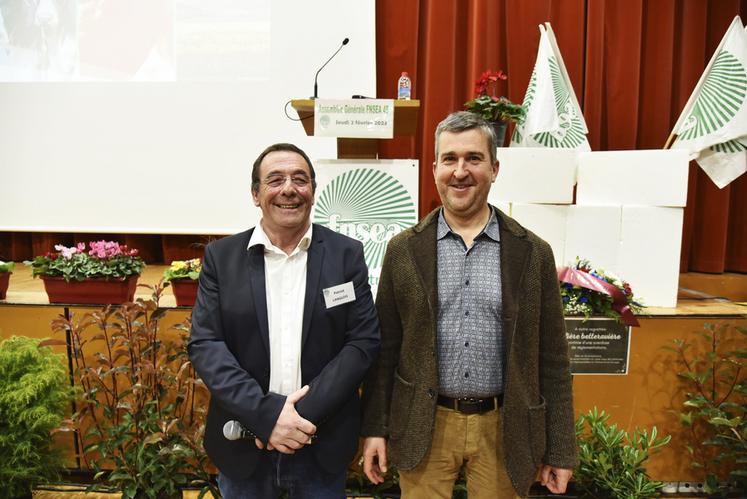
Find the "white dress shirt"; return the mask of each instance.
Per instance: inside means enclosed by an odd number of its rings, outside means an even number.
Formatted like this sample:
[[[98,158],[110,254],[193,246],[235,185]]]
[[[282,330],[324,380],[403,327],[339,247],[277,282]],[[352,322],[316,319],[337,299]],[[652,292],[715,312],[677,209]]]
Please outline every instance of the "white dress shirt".
[[[270,350],[270,374],[269,391],[283,395],[288,395],[301,388],[301,350],[302,326],[306,286],[307,260],[308,247],[311,241],[312,229],[311,225],[291,254],[287,254],[272,244],[259,223],[251,235],[248,248],[259,244],[264,247],[265,278]]]

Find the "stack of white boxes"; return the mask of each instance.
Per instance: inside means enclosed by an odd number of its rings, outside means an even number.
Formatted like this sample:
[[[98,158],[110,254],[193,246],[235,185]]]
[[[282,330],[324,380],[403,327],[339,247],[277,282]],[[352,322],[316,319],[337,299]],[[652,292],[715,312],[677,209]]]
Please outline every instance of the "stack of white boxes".
[[[561,149],[523,148],[498,148],[500,170],[488,200],[551,244],[558,267],[572,264],[577,256],[588,259],[596,267],[617,275],[630,283],[636,295],[647,306],[676,307],[683,214],[687,193],[688,162],[686,153],[680,150],[658,150],[583,152]],[[574,183],[576,185],[576,204],[572,204]]]

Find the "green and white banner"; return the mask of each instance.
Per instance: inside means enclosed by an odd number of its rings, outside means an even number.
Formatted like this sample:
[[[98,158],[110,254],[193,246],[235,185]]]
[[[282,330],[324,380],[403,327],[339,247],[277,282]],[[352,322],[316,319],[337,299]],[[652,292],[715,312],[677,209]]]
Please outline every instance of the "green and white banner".
[[[588,131],[584,118],[574,92],[555,38],[549,23],[539,27],[541,33],[536,62],[524,99],[523,104],[527,110],[527,114],[523,122],[516,125],[510,146],[561,148],[577,149],[584,151],[591,151],[586,135]]]
[[[418,160],[320,160],[315,163],[317,185],[316,198],[312,214],[312,221],[362,242],[369,271],[369,280],[375,297],[387,244],[393,236],[416,223],[418,219]]]
[[[678,135],[671,148],[686,149],[691,160],[695,159],[718,187],[722,188],[747,170],[747,80],[747,33],[738,15],[730,25],[699,81],[673,129],[673,133]]]

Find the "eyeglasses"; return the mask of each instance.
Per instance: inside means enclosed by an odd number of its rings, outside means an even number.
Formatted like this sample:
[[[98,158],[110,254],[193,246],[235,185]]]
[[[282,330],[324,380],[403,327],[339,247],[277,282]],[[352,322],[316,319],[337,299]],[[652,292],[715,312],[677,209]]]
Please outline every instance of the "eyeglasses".
[[[307,187],[311,182],[308,176],[304,175],[284,175],[277,174],[266,177],[263,182],[268,188],[279,188],[284,186],[289,178],[291,182],[295,187],[303,188]]]

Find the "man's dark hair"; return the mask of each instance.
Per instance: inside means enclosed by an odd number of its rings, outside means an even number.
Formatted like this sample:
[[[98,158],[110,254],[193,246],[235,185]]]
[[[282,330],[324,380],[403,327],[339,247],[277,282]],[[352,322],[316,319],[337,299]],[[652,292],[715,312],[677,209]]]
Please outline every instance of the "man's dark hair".
[[[315,172],[314,168],[309,158],[305,152],[293,144],[287,143],[277,143],[267,147],[264,151],[262,151],[253,164],[251,176],[252,183],[251,188],[252,192],[254,193],[258,192],[260,184],[259,172],[261,163],[266,156],[272,152],[283,151],[293,152],[299,154],[306,162],[310,171],[311,179],[312,193],[315,192],[316,187]]]

